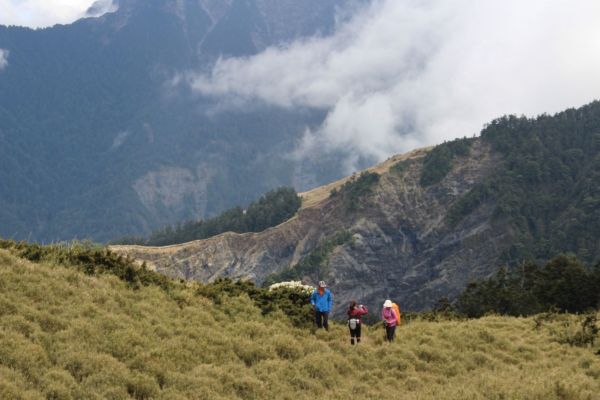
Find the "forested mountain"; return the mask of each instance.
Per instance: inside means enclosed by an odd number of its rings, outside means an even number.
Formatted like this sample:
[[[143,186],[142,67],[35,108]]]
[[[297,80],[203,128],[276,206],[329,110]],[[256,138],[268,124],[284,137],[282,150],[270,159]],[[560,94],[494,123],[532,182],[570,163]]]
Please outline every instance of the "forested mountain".
[[[337,296],[337,313],[343,313],[343,305],[352,298],[359,298],[373,306],[384,298],[396,298],[408,311],[432,308],[440,298],[456,299],[471,280],[492,276],[502,265],[511,270],[527,260],[542,264],[561,253],[571,253],[590,267],[600,262],[600,145],[600,101],[576,109],[570,109],[552,116],[544,115],[534,118],[508,116],[492,121],[482,131],[480,137],[460,139],[437,146],[394,157],[364,172],[303,194],[303,205],[296,218],[262,233],[228,234],[168,248],[123,247],[116,250],[145,261],[161,272],[175,277],[208,281],[221,277],[249,278],[259,283],[298,279],[314,283],[321,279],[327,280]]]
[[[303,36],[326,35],[334,29],[336,7],[345,5],[346,0],[223,0],[121,0],[118,11],[96,18],[83,19],[72,24],[37,30],[0,26],[0,47],[6,55],[6,64],[0,72],[0,236],[53,242],[76,237],[109,240],[128,235],[142,235],[170,223],[208,217],[239,204],[247,204],[272,188],[284,185],[301,188],[341,176],[334,163],[314,174],[322,166],[296,164],[288,155],[306,126],[314,126],[322,121],[323,115],[313,110],[286,111],[259,105],[249,111],[210,112],[215,108],[214,100],[198,97],[184,87],[171,85],[176,74],[209,69],[218,57],[254,54],[270,45],[285,43]]]
[[[133,244],[151,246],[161,246],[184,243],[195,240],[205,239],[226,232],[242,233],[247,232],[259,232],[284,222],[295,215],[301,204],[301,200],[293,188],[280,188],[267,193],[258,200],[252,203],[245,210],[238,206],[227,210],[215,217],[197,221],[188,221],[173,226],[169,225],[163,229],[154,231],[148,238],[140,237],[127,237],[113,242],[117,244]]]

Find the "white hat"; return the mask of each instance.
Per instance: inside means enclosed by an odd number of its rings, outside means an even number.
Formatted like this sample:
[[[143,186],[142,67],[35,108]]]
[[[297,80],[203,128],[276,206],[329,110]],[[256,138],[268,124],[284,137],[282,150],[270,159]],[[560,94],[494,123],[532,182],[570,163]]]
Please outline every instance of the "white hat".
[[[386,299],[383,305],[384,308],[387,308],[392,307],[392,303],[391,300],[388,299],[387,301]]]
[[[320,281],[318,285],[320,287],[324,288],[326,287],[326,283],[324,281]]]

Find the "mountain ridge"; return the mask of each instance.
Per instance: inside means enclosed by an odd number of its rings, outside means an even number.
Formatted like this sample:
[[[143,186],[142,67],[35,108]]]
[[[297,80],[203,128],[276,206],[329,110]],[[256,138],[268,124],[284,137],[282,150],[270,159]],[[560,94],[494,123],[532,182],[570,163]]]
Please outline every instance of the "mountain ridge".
[[[370,224],[367,215],[351,216],[348,222],[340,222],[340,200],[330,195],[332,189],[339,188],[353,178],[349,177],[303,195],[311,202],[302,207],[297,216],[278,226],[256,234],[238,234],[228,233],[205,240],[161,248],[126,247],[112,246],[112,250],[145,261],[147,266],[170,276],[210,282],[218,277],[248,278],[260,283],[273,273],[281,272],[294,265],[313,251],[319,242],[345,230],[351,231],[355,243],[337,247],[331,255],[331,269],[334,275],[329,277],[331,287],[337,289],[338,304],[343,304],[353,296],[365,298],[367,302],[375,302],[377,298],[390,296],[399,297],[399,293],[379,285],[359,284],[356,279],[346,276],[353,271],[360,276],[360,269],[371,269],[368,275],[378,274],[385,270],[381,262],[387,257],[387,262],[399,263],[397,255],[375,256],[381,258],[374,269],[368,254],[360,254],[371,246],[381,246],[380,241],[390,240],[377,223]],[[389,168],[400,162],[413,160],[416,168],[419,159],[425,156],[426,150],[420,149],[404,155],[397,155],[369,170],[382,172],[381,185],[386,187],[373,195],[393,197],[402,204],[390,181],[398,183],[398,177],[390,174]],[[410,220],[409,214],[416,210],[405,204],[408,211],[400,219],[396,210],[377,209],[375,216],[382,224],[386,218]],[[409,175],[412,195],[419,199],[424,194],[418,183],[419,169],[415,168]],[[412,293],[413,302],[403,297],[402,302],[410,310],[414,304],[424,308],[432,303],[424,301],[425,296]],[[432,234],[443,220],[441,215],[424,227],[422,233],[424,237]],[[413,253],[410,237],[403,240],[404,252]],[[488,150],[475,143],[475,152],[483,158]],[[311,196],[322,199],[324,192],[328,192],[326,198],[316,202]],[[460,193],[465,193],[469,186],[463,186]],[[413,207],[420,200],[411,199]],[[479,172],[486,170],[479,164]],[[303,277],[314,281],[316,277]],[[419,297],[423,303],[414,302]]]
[[[306,202],[294,219],[257,234],[227,234],[207,240],[171,247],[168,254],[161,255],[161,249],[121,248],[123,253],[143,261],[169,276],[206,282],[221,277],[253,280],[258,284],[291,278],[313,284],[322,279],[327,280],[338,298],[336,314],[340,315],[346,302],[357,297],[373,307],[386,298],[394,298],[408,310],[430,309],[442,298],[454,299],[470,281],[490,276],[502,265],[516,267],[526,260],[545,262],[561,252],[571,252],[590,266],[600,261],[600,244],[596,241],[600,230],[600,177],[597,166],[600,155],[600,101],[577,109],[570,109],[552,116],[544,115],[531,119],[508,116],[493,121],[485,126],[480,137],[457,140],[407,155],[393,157],[383,164],[304,194]]]

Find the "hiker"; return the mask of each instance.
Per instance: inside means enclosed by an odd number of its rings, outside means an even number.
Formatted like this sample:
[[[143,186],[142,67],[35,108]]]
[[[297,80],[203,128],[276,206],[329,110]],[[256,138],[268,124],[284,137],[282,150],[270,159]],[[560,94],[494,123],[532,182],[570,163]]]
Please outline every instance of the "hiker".
[[[333,296],[330,291],[326,286],[325,281],[320,281],[317,289],[312,293],[311,298],[311,303],[315,309],[315,321],[318,328],[324,328],[328,331],[328,315],[332,309],[333,303]]]
[[[360,343],[361,337],[361,328],[362,322],[361,317],[369,312],[368,311],[367,307],[361,304],[357,304],[356,300],[352,300],[348,309],[347,314],[349,318],[348,323],[349,328],[350,332],[350,341],[351,345]]]
[[[394,340],[395,330],[398,323],[398,317],[396,313],[393,308],[393,304],[391,300],[387,299],[383,304],[382,317],[385,327],[386,331],[386,341],[391,342]]]

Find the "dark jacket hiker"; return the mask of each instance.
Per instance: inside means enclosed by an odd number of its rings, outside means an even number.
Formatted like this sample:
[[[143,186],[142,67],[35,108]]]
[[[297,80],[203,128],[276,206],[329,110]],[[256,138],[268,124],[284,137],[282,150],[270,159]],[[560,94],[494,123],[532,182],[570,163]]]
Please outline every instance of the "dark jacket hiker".
[[[361,304],[359,306],[356,301],[352,300],[348,309],[347,314],[349,318],[348,323],[351,338],[350,339],[351,346],[356,343],[360,343],[361,338],[361,334],[362,316],[368,313],[367,307]]]

